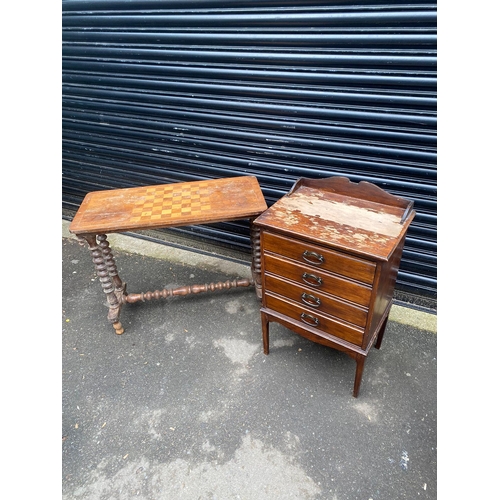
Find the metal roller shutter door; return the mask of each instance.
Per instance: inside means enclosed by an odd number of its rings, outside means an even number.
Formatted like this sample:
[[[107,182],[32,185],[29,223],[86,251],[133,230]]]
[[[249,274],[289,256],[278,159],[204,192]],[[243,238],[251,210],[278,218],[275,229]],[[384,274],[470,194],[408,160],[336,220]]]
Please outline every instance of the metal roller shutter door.
[[[74,213],[88,191],[240,175],[256,175],[269,205],[285,194],[298,177],[348,176],[353,181],[367,180],[397,195],[414,200],[417,216],[409,230],[396,289],[433,300],[436,296],[437,240],[436,84],[437,6],[432,2],[266,1],[163,1],[63,0],[62,120],[63,210]],[[179,229],[217,243],[249,251],[249,223],[239,222]]]

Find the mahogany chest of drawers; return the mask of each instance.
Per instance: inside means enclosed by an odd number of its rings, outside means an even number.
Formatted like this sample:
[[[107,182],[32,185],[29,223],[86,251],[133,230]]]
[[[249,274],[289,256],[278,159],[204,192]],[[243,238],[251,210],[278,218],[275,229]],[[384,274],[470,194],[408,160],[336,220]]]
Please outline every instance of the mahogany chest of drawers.
[[[260,232],[262,287],[262,305],[261,310],[264,352],[269,354],[269,322],[277,322],[310,340],[345,352],[357,362],[353,396],[358,397],[365,359],[372,345],[380,347],[391,305],[407,229],[414,217],[413,202],[393,195],[368,182],[354,183],[344,177],[333,177],[326,179],[299,179],[290,192],[255,219],[254,226]]]

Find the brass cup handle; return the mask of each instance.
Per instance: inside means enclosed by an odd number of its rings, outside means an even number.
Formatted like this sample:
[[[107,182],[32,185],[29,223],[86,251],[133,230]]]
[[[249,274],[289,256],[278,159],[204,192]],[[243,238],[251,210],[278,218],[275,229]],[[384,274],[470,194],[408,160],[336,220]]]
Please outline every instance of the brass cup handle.
[[[322,278],[310,273],[305,272],[302,276],[302,280],[308,285],[318,287],[322,285]]]
[[[321,299],[311,294],[305,292],[301,294],[301,299],[304,304],[317,308],[321,305]]]
[[[309,314],[303,313],[301,313],[300,318],[304,323],[310,326],[315,326],[316,328],[319,324],[319,319]]]
[[[315,265],[320,265],[324,263],[324,256],[313,251],[305,250],[302,255],[303,260],[307,262],[308,263]]]

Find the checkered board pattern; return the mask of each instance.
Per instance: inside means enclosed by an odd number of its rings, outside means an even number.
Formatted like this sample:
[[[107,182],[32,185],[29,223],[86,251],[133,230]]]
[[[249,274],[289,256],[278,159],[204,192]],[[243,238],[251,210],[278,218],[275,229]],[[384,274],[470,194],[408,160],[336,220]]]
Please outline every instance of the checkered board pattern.
[[[137,204],[132,211],[131,218],[131,223],[138,223],[165,220],[170,220],[183,219],[190,216],[196,217],[206,212],[211,210],[209,189],[197,186],[193,186],[188,183],[180,183],[158,186],[154,186],[148,187],[142,204]]]

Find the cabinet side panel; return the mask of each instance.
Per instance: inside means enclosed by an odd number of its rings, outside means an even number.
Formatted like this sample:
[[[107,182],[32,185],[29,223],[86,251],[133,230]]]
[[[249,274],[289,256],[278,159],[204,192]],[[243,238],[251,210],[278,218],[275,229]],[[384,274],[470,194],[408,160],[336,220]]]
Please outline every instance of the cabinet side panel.
[[[368,334],[365,340],[367,346],[373,336],[378,333],[377,329],[381,326],[385,317],[389,312],[403,250],[405,238],[402,238],[392,255],[389,261],[381,263],[381,269],[379,279],[373,294],[375,294],[371,319],[367,330]]]

